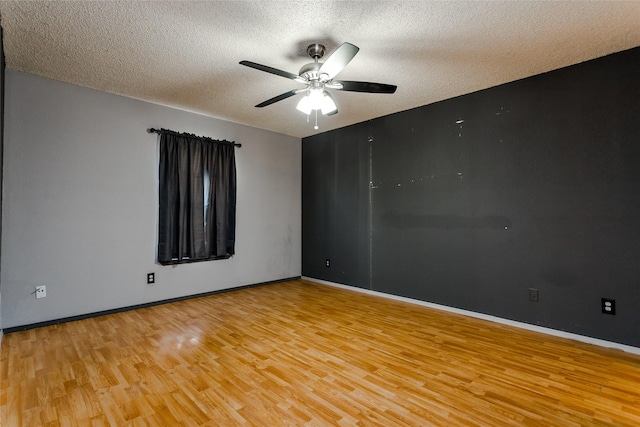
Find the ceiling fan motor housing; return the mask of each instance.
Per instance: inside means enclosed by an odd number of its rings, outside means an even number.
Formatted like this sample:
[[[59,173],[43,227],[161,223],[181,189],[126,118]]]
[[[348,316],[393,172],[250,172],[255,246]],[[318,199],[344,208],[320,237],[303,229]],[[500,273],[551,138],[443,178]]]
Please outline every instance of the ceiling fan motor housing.
[[[299,75],[301,77],[308,81],[319,80],[320,76],[319,70],[323,63],[316,62],[312,62],[314,63],[309,63],[304,65],[300,68]]]

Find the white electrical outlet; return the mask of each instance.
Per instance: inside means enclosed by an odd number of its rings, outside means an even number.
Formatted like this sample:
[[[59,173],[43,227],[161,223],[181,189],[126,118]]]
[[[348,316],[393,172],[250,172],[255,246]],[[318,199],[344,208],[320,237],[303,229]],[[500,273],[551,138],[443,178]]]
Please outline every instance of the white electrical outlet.
[[[42,285],[40,286],[36,286],[35,290],[36,298],[37,299],[41,298],[45,298],[47,296],[46,291],[46,285]]]

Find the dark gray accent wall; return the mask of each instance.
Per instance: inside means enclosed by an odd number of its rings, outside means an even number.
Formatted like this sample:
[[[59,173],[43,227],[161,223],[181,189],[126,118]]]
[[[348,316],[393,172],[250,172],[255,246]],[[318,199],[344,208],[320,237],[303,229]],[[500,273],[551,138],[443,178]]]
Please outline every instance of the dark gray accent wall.
[[[640,47],[500,86],[303,139],[303,275],[427,301],[634,346],[640,345]],[[616,315],[601,314],[602,297],[616,299]],[[539,289],[539,302],[529,302],[529,288]],[[325,259],[332,259],[330,268],[324,267]]]
[[[341,131],[323,134],[311,144],[313,149],[304,149],[310,144],[303,144],[303,182],[302,201],[303,209],[302,234],[309,237],[308,241],[302,240],[302,264],[306,271],[305,275],[348,285],[369,288],[370,252],[369,215],[370,194],[368,186],[370,170],[370,147],[365,129],[360,126],[345,127]],[[328,259],[331,267],[325,267]]]

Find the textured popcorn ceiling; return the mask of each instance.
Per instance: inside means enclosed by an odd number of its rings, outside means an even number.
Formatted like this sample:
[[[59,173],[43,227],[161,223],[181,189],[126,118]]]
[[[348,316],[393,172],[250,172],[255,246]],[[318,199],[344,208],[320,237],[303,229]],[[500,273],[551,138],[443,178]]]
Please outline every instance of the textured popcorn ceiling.
[[[7,67],[67,82],[187,110],[282,133],[302,137],[430,103],[548,71],[640,45],[640,2],[636,1],[487,1],[411,2],[355,1],[204,1],[114,1],[102,2],[0,1]],[[261,109],[253,105],[300,86],[296,82],[239,65],[238,61],[249,60],[295,73],[307,62],[306,45],[315,42],[324,43],[330,53],[345,40],[360,47],[360,52],[338,78],[397,84],[397,93],[388,95],[332,91],[341,113],[331,117],[320,117],[317,132],[295,108],[299,95]]]

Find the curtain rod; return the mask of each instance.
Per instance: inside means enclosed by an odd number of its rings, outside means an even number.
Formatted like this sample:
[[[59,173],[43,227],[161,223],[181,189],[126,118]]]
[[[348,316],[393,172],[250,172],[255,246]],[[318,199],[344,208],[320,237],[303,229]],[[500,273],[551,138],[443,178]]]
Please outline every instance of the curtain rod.
[[[206,139],[213,141],[220,142],[211,138],[205,137],[198,137],[198,136],[186,133],[182,133],[176,132],[171,130],[163,129],[148,128],[147,131],[149,133],[158,133],[156,134],[168,133],[176,135],[183,135]],[[224,140],[225,141],[221,141],[221,142],[232,143],[234,146],[239,148],[242,147],[242,144],[237,143]]]

